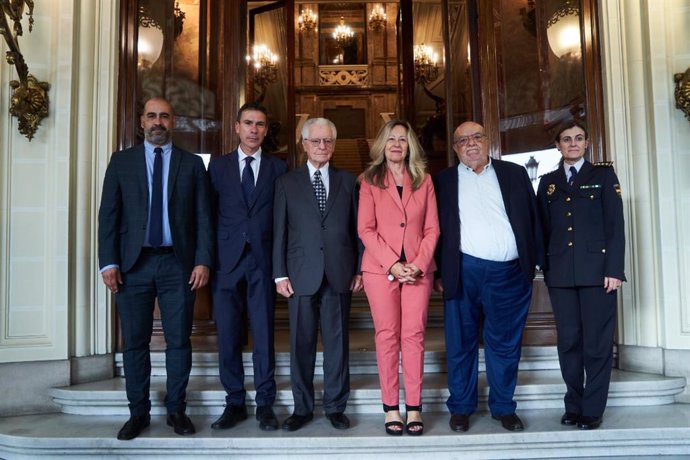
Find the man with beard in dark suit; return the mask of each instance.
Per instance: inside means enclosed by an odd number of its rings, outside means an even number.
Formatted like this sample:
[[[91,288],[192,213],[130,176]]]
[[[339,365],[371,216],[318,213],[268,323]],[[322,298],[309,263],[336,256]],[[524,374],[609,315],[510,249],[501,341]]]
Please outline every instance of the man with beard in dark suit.
[[[153,324],[154,300],[158,299],[166,346],[167,393],[165,399],[167,422],[177,434],[193,434],[196,429],[185,413],[186,390],[192,363],[191,337],[195,291],[207,284],[213,257],[213,232],[210,213],[208,177],[201,158],[174,146],[172,140],[174,117],[170,102],[160,97],[155,97],[145,102],[141,123],[145,137],[144,144],[114,153],[106,171],[99,214],[99,264],[104,283],[115,295],[124,343],[123,356],[127,395],[131,417],[117,435],[119,440],[128,440],[137,437],[150,423],[151,402],[149,396],[151,364],[149,350]]]
[[[360,290],[362,286],[359,264],[360,256],[356,225],[356,180],[354,176],[331,166],[329,162],[334,152],[337,132],[332,122],[322,117],[306,121],[302,131],[302,144],[308,156],[307,163],[279,178],[276,183],[274,210],[274,233],[273,266],[277,292],[288,299],[290,332],[291,380],[294,403],[294,412],[283,424],[283,430],[296,431],[313,419],[314,401],[313,377],[318,329],[320,325],[324,354],[324,386],[323,405],[326,416],[336,429],[348,429],[351,423],[344,413],[349,395],[349,339],[348,321],[350,309],[351,292]]]
[[[483,337],[487,378],[490,389],[488,404],[492,417],[500,421],[503,428],[512,431],[521,431],[524,425],[515,412],[516,404],[513,399],[521,351],[521,339],[531,299],[532,285],[538,256],[535,194],[525,169],[512,163],[490,158],[487,139],[482,125],[472,122],[464,122],[455,129],[453,147],[461,163],[439,173],[435,180],[441,235],[437,248],[437,289],[443,292],[449,391],[447,405],[451,415],[449,424],[452,431],[468,431],[470,415],[477,409],[478,349],[479,322],[483,314]]]
[[[274,342],[274,315],[275,293],[272,275],[272,243],[274,183],[287,169],[286,163],[262,151],[261,147],[268,129],[266,109],[260,104],[251,102],[245,104],[239,109],[235,126],[240,142],[235,151],[210,162],[209,173],[214,197],[217,237],[217,249],[215,270],[212,282],[214,313],[219,343],[219,369],[220,379],[226,392],[226,406],[222,415],[212,425],[212,429],[228,429],[247,418],[242,353],[244,334],[243,311],[247,312],[251,328],[256,409],[256,415],[261,430],[276,430],[279,424],[272,408],[276,396]]]

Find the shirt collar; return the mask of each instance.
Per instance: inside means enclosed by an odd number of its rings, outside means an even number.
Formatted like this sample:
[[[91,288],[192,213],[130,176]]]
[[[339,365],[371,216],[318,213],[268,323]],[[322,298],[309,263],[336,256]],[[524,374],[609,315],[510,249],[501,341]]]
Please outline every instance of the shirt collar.
[[[462,162],[461,161],[458,165],[458,172],[462,174],[466,174],[470,173],[475,174],[473,170]],[[489,161],[485,166],[483,170],[478,174],[475,175],[481,175],[493,169],[492,159],[493,158],[489,157]]]
[[[321,172],[322,178],[324,180],[328,177],[329,173],[329,163],[324,164],[319,170]],[[316,168],[308,161],[307,160],[307,165],[309,172],[309,177],[312,178],[316,170]]]
[[[570,167],[573,166],[576,168],[577,172],[579,172],[581,168],[585,161],[584,156],[573,165],[570,165],[563,162],[563,168],[566,173],[569,173]]]
[[[145,151],[150,153],[153,154],[155,147],[159,147],[163,149],[163,153],[164,155],[169,154],[172,150],[172,142],[168,143],[161,146],[156,146],[149,142],[150,141],[145,140],[144,143]]]
[[[237,148],[239,160],[240,163],[244,161],[244,159],[249,155],[245,154],[239,145]],[[261,159],[261,155],[262,151],[260,147],[253,155],[251,155],[257,162]]]

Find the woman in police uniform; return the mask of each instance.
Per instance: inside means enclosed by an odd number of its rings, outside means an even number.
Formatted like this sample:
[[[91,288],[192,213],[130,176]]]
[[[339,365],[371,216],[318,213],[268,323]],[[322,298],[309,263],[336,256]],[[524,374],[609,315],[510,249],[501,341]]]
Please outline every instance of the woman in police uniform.
[[[561,373],[568,389],[564,398],[565,412],[560,421],[565,425],[576,425],[582,429],[596,429],[601,423],[607,399],[612,365],[612,351],[617,309],[617,290],[624,280],[624,220],[620,185],[611,162],[593,164],[583,158],[589,143],[585,124],[571,119],[560,127],[554,143],[563,156],[558,169],[541,177],[537,195],[546,253],[543,270],[555,316],[558,338],[558,350]]]

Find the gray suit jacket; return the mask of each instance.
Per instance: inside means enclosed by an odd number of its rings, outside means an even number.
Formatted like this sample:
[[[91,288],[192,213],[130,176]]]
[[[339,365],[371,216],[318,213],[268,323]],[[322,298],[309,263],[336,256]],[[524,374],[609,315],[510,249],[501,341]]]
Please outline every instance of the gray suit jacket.
[[[143,144],[113,154],[105,174],[99,214],[99,264],[101,268],[113,264],[119,265],[122,272],[128,272],[138,260],[144,240],[148,217],[149,196],[144,148]],[[210,198],[208,177],[202,160],[197,156],[173,146],[168,177],[168,206],[169,220],[175,255],[185,269],[191,271],[195,265],[211,266],[213,259],[213,233],[210,210]]]
[[[341,293],[349,292],[352,278],[359,269],[360,254],[356,228],[356,178],[351,174],[329,166],[329,192],[324,215],[320,214],[306,164],[276,179],[274,213],[273,278],[289,277],[296,295],[314,295],[321,285],[324,274],[333,289]]]

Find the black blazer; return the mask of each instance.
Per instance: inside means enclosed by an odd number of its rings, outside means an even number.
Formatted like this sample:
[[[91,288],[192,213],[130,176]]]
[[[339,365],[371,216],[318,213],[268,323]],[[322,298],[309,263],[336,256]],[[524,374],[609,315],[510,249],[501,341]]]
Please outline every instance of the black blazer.
[[[520,265],[527,281],[533,281],[538,258],[538,234],[536,202],[532,185],[524,168],[518,165],[500,160],[492,159],[492,164],[495,170],[506,210],[516,241]],[[442,279],[444,290],[444,298],[449,299],[461,294],[461,286],[459,279],[461,262],[459,253],[460,243],[460,224],[458,206],[458,174],[457,165],[442,171],[435,176],[434,180],[438,205],[441,234],[436,252],[436,258],[438,269],[436,276]],[[492,229],[486,229],[488,233]]]
[[[360,256],[356,224],[356,179],[352,174],[329,166],[329,192],[324,215],[320,213],[306,164],[278,178],[275,188],[274,219],[273,278],[289,277],[296,295],[314,295],[321,285],[324,274],[333,289],[341,293],[349,292],[352,278],[359,269]]]
[[[562,162],[558,169],[542,176],[538,190],[538,206],[546,253],[543,269],[546,284],[553,287],[602,286],[604,277],[611,277],[624,280],[624,253],[625,245],[623,209],[619,181],[610,163],[593,165],[586,160],[576,177],[572,187],[567,184]]]
[[[101,268],[116,263],[122,272],[128,272],[138,260],[144,240],[148,217],[149,196],[144,148],[143,144],[113,154],[105,174],[99,214],[99,263]],[[196,264],[211,267],[213,254],[213,233],[210,214],[208,177],[203,162],[200,157],[173,146],[168,177],[168,205],[169,221],[175,255],[184,268],[190,272]]]
[[[261,161],[254,194],[250,203],[245,203],[241,185],[237,149],[231,153],[214,159],[209,163],[209,173],[212,190],[217,237],[217,251],[214,268],[217,274],[228,274],[235,268],[242,255],[246,240],[252,245],[252,250],[259,268],[269,277],[272,273],[271,266],[272,252],[274,183],[277,178],[286,172],[287,166],[285,162],[265,153],[261,153]]]

